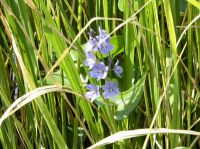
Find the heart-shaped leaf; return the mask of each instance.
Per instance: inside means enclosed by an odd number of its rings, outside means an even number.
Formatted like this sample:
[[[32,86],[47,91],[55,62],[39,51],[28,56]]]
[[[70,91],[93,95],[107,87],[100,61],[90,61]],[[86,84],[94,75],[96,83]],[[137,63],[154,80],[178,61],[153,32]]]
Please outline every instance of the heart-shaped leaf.
[[[143,88],[145,83],[146,75],[144,75],[136,84],[131,87],[131,89],[129,89],[126,93],[122,93],[122,97],[121,102],[118,98],[116,101],[117,106],[118,104],[117,110],[114,116],[115,119],[120,120],[121,120],[127,117],[131,111],[132,112],[135,109],[139,102],[141,98],[141,96],[143,92]]]
[[[146,77],[146,73],[139,81],[128,90],[123,92],[117,96],[116,95],[115,99],[110,99],[109,102],[116,105],[117,107],[117,111],[115,113],[114,118],[118,120],[122,120],[122,119],[127,117],[129,113],[135,109],[139,102],[141,98],[142,92],[143,94],[143,88],[145,83]],[[100,97],[96,99],[95,102],[98,106],[105,104],[105,103],[102,97]]]

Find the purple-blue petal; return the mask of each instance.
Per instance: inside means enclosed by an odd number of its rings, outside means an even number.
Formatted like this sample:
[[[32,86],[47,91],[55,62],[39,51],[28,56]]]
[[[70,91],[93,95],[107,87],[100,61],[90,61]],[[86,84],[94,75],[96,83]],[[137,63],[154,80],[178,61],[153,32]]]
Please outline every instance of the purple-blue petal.
[[[94,84],[90,84],[86,85],[87,90],[90,90],[85,93],[85,97],[91,99],[92,102],[98,97],[100,96],[99,87],[100,86],[96,86]]]
[[[88,90],[93,90],[98,89],[96,88],[98,87],[93,84],[87,84],[86,87]]]
[[[97,45],[98,43],[96,39],[94,38],[90,38],[86,44],[85,49],[86,52],[95,51],[97,51]]]
[[[119,60],[117,60],[115,64],[115,66],[118,66],[119,64]]]
[[[84,62],[85,65],[89,67],[90,70],[94,65],[96,63],[96,59],[95,55],[91,52],[87,52],[86,55],[86,60]]]
[[[119,91],[118,84],[114,82],[109,81],[107,82],[106,83],[102,88],[104,91],[103,96],[104,94],[104,98],[115,98],[119,93]]]
[[[121,78],[121,75],[123,71],[123,68],[120,66],[118,66],[119,62],[118,59],[116,63],[115,62],[114,70],[115,74],[120,78]]]
[[[86,55],[87,58],[94,59],[95,61],[96,58],[93,52],[87,52]]]
[[[99,49],[102,55],[103,54],[109,55],[109,52],[113,50],[114,48],[115,47],[111,44],[110,43],[108,44],[104,42],[105,43],[102,43],[99,47]]]
[[[109,67],[108,69],[108,66],[104,66],[106,65],[102,62],[98,63],[95,63],[90,72],[89,75],[92,76],[92,77],[98,79],[96,80],[105,79],[106,78],[108,71]]]
[[[110,41],[110,36],[106,33],[107,32],[99,27],[98,30],[99,32],[99,36],[98,36],[102,41],[103,39],[103,42],[109,43]]]

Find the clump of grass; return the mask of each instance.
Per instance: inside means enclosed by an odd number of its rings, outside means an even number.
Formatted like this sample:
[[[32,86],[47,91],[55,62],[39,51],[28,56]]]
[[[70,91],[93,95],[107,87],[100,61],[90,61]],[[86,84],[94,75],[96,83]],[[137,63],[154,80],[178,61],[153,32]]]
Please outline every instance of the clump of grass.
[[[88,0],[83,1],[69,0],[53,1],[49,0],[43,1],[36,0],[30,1],[23,1],[1,0],[0,11],[0,100],[1,108],[0,131],[1,147],[6,148],[86,148],[105,147],[106,144],[111,148],[173,148],[177,147],[198,148],[199,135],[199,74],[200,52],[199,40],[200,34],[199,9],[200,3],[194,0],[172,1],[151,0],[147,1],[129,0],[98,1]],[[109,54],[114,60],[118,59],[123,70],[119,78],[112,71],[108,72],[109,79],[118,83],[120,93],[116,95],[114,99],[104,99],[101,94],[92,102],[84,96],[86,92],[85,84],[95,84],[101,86],[106,84],[107,79],[99,81],[89,75],[90,71],[84,64],[85,56],[85,45],[88,41],[88,30],[92,28],[97,31],[99,27],[106,30],[110,37],[110,42],[114,48]],[[110,62],[107,56],[97,54],[99,59]]]

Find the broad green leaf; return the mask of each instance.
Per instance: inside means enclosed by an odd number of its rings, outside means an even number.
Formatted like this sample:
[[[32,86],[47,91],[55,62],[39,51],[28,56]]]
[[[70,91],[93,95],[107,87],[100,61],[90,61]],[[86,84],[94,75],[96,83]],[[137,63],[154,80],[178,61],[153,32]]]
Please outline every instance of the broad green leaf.
[[[123,94],[122,95],[123,101],[122,99],[120,103],[119,101],[121,100],[117,99],[116,102],[116,104],[118,104],[117,110],[114,116],[116,120],[122,120],[122,119],[127,117],[131,111],[132,112],[135,109],[139,102],[141,98],[141,96],[143,92],[143,88],[145,83],[146,75],[144,75],[136,84],[131,87],[131,88],[132,89],[127,92]]]
[[[143,94],[143,89],[146,78],[146,73],[139,81],[128,90],[123,92],[114,99],[110,99],[109,102],[116,105],[117,106],[117,110],[114,116],[115,119],[117,120],[121,120],[129,115],[130,112],[133,111],[138,104],[141,98],[142,92]],[[95,102],[98,106],[101,106],[105,104],[104,99],[101,97],[100,97],[96,99]]]
[[[115,36],[111,37],[110,41],[112,45],[113,43],[114,49],[111,53],[111,54],[115,56],[119,54],[124,51],[124,36],[120,35]]]

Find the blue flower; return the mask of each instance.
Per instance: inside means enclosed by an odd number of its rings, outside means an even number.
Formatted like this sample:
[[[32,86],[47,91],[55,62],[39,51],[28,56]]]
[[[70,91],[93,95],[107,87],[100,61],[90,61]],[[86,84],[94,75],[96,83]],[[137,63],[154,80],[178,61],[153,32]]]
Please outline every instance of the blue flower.
[[[104,66],[106,65],[102,62],[98,63],[95,63],[92,68],[90,72],[90,74],[92,77],[97,79],[97,81],[101,79],[105,79],[107,75],[108,71],[108,66]]]
[[[98,44],[98,48],[102,55],[103,54],[109,55],[109,51],[110,53],[114,48],[114,46],[112,44],[108,43],[105,41],[103,40],[105,39],[100,39]]]
[[[113,81],[110,81],[106,82],[106,83],[102,88],[104,91],[103,95],[105,99],[106,97],[107,99],[110,98],[115,98],[119,93],[118,83],[112,82]]]
[[[118,59],[116,63],[115,62],[114,70],[115,74],[120,78],[121,78],[121,73],[123,72],[123,68],[117,64],[119,64],[119,63]]]
[[[93,84],[90,84],[86,85],[87,90],[89,90],[89,91],[85,93],[85,97],[91,99],[91,103],[92,102],[97,98],[100,96],[99,87],[100,86],[96,86]]]
[[[84,62],[85,65],[89,67],[90,70],[94,65],[96,61],[96,57],[95,57],[94,53],[90,52],[87,52],[86,55],[87,58],[86,59]]]
[[[110,55],[109,54],[109,52],[113,50],[114,48],[115,47],[111,44],[110,43],[110,36],[105,32],[107,31],[103,30],[99,27],[98,31],[99,29],[99,36],[96,37],[98,40],[97,46],[99,50],[101,53],[102,54]]]
[[[96,38],[90,37],[87,43],[86,44],[85,48],[85,52],[96,51],[98,50],[97,47],[98,42]]]
[[[101,39],[102,39],[107,43],[111,42],[110,41],[110,36],[106,33],[107,32],[99,27],[98,29],[99,33],[99,34],[98,38]]]

